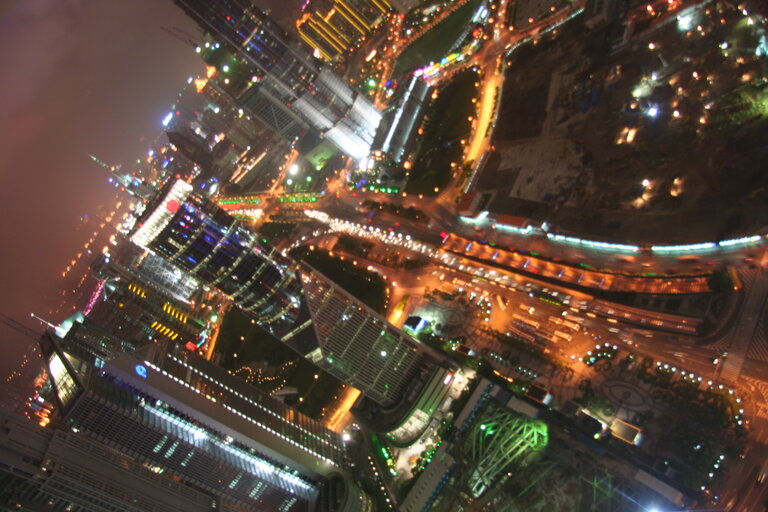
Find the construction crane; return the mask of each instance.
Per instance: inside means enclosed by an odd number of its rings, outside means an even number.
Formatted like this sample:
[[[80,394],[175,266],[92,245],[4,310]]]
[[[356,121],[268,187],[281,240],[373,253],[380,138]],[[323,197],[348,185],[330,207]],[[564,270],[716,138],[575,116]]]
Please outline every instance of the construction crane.
[[[41,333],[38,332],[19,322],[15,319],[8,316],[3,313],[0,313],[0,323],[1,323],[13,329],[19,333],[37,342],[40,339]]]
[[[176,26],[169,28],[165,26],[161,26],[160,28],[169,35],[174,38],[184,43],[192,46],[193,48],[199,46],[199,40],[197,39],[186,31]]]

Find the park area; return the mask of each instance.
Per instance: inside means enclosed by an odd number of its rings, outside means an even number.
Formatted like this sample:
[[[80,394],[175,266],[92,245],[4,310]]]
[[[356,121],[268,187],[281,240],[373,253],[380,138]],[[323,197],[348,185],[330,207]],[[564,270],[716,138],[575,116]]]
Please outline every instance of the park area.
[[[746,433],[742,425],[741,400],[727,387],[704,379],[682,369],[618,350],[613,346],[605,344],[595,348],[582,358],[587,367],[578,386],[581,396],[575,400],[589,409],[592,416],[622,433],[614,433],[613,448],[628,452],[629,456],[639,456],[638,449],[653,456],[659,465],[656,469],[673,475],[690,489],[697,492],[721,484],[722,466],[737,458],[743,449]],[[639,437],[621,439],[628,432],[634,435],[635,430],[626,424],[636,427],[641,433]]]
[[[405,73],[438,61],[450,53],[453,47],[460,43],[473,15],[482,3],[482,0],[469,0],[457,9],[434,28],[428,31],[409,45],[398,57],[392,76],[399,77]]]
[[[439,91],[437,97],[430,106],[420,130],[421,134],[417,140],[417,147],[405,189],[407,193],[434,195],[449,183],[456,168],[461,165],[466,141],[469,137],[472,127],[472,117],[475,112],[475,100],[477,96],[477,84],[480,78],[475,71],[465,71],[455,76],[449,84]]]
[[[333,403],[334,397],[342,390],[342,383],[313,365],[261,328],[257,323],[238,308],[233,307],[224,318],[216,347],[216,356],[221,358],[221,365],[238,377],[268,394],[285,393],[284,403],[293,406],[308,416],[317,419],[322,417],[323,409]],[[285,386],[290,381],[290,387]]]

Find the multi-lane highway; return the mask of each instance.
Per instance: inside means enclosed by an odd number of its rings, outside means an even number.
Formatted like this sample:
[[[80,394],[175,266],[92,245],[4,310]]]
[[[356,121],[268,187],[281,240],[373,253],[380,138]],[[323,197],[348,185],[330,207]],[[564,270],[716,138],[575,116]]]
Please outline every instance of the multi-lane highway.
[[[416,271],[386,267],[375,261],[357,258],[359,262],[384,275],[392,288],[389,319],[399,325],[422,304],[429,290],[463,291],[476,302],[484,298],[482,314],[474,305],[464,329],[474,335],[466,339],[471,349],[503,354],[504,343],[487,334],[490,330],[516,333],[522,329],[542,340],[550,356],[577,369],[579,358],[598,343],[609,343],[714,382],[728,381],[744,398],[754,444],[744,459],[732,466],[730,489],[718,504],[725,510],[762,511],[768,485],[759,481],[768,448],[764,447],[768,397],[768,359],[755,358],[756,348],[768,350],[762,326],[765,322],[768,281],[761,267],[754,269],[755,278],[744,285],[729,333],[703,347],[694,335],[696,326],[674,315],[642,311],[597,299],[587,291],[567,288],[575,284],[597,291],[630,291],[654,294],[692,294],[708,292],[707,275],[719,263],[742,264],[745,256],[760,261],[764,247],[715,247],[699,255],[636,251],[622,252],[564,242],[543,232],[524,234],[496,229],[492,222],[472,224],[458,218],[455,202],[464,189],[456,182],[435,199],[346,190],[340,177],[311,208],[342,222],[332,222],[315,215],[314,219],[327,222],[328,228],[317,238],[303,241],[327,247],[341,230],[392,245],[399,251],[429,258],[431,264]],[[483,77],[477,112],[465,154],[466,161],[478,162],[488,149],[504,75],[504,53],[566,20],[584,6],[581,1],[525,28],[511,31],[504,27],[506,4],[501,0],[487,41],[480,43],[471,58],[459,61],[426,78],[437,85],[465,68],[477,65]],[[430,223],[416,222],[382,211],[370,215],[361,208],[364,199],[393,202],[422,209],[430,218]],[[277,188],[265,202],[265,209],[276,207]],[[500,362],[490,362],[502,372],[511,371]]]

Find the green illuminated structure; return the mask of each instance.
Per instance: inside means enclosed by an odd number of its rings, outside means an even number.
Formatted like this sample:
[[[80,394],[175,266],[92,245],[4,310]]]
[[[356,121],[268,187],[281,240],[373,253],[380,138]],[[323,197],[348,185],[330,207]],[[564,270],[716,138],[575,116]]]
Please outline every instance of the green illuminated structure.
[[[469,430],[464,441],[464,455],[469,467],[467,483],[473,497],[480,497],[512,464],[525,465],[532,453],[540,451],[547,445],[548,439],[547,425],[541,421],[532,419],[498,407],[490,406],[482,414]]]

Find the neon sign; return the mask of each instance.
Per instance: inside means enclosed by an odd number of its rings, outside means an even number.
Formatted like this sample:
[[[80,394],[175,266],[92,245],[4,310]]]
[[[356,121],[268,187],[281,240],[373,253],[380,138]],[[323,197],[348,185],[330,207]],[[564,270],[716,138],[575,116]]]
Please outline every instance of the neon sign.
[[[140,377],[144,379],[146,379],[148,375],[147,368],[141,364],[137,364],[134,368],[136,374]]]

